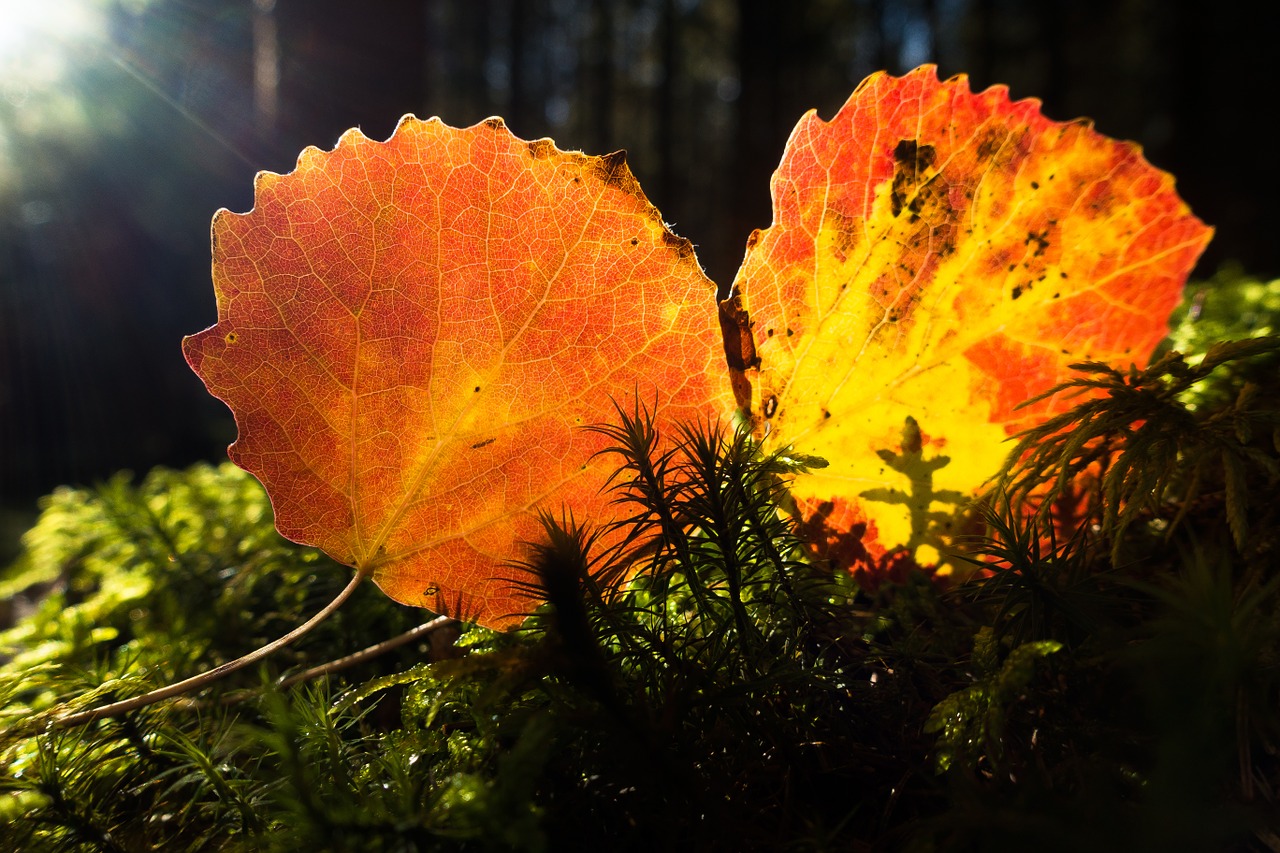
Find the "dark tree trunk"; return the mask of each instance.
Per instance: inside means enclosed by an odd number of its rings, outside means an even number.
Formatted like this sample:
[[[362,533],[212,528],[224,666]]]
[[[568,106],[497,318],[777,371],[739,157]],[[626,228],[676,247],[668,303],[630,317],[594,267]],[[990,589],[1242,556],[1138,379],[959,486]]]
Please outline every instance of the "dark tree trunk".
[[[767,227],[771,221],[770,198],[766,190],[782,149],[779,137],[784,141],[790,125],[780,117],[780,87],[782,44],[786,38],[785,22],[787,5],[780,0],[738,0],[738,18],[737,63],[740,83],[733,150],[731,204],[725,215],[731,226],[726,231],[726,250],[718,255],[731,259],[735,255],[729,244],[740,246],[753,229]],[[712,269],[712,276],[724,290],[731,284],[735,268],[728,265],[723,269]]]
[[[614,21],[612,0],[592,0],[593,28],[589,60],[585,64],[589,71],[586,82],[589,94],[590,122],[588,134],[594,151],[600,153],[610,151],[615,146],[613,122],[615,90],[614,71]]]
[[[673,0],[663,0],[661,24],[661,50],[663,69],[658,91],[657,116],[657,145],[659,160],[659,183],[657,196],[662,200],[659,206],[672,200],[675,189],[675,170],[674,129],[676,109],[675,89],[680,71],[679,45],[677,35],[677,11]]]
[[[508,124],[517,136],[532,138],[536,135],[533,131],[534,119],[532,112],[533,93],[527,89],[527,40],[529,24],[527,15],[528,9],[528,0],[509,0],[509,94],[505,115]]]

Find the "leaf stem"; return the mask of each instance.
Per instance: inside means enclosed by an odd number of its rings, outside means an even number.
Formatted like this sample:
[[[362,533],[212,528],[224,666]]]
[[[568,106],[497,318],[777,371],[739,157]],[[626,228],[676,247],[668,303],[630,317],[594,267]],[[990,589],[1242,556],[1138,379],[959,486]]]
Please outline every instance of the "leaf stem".
[[[164,700],[198,690],[225,676],[258,662],[307,634],[336,611],[351,595],[368,574],[367,570],[359,570],[331,602],[307,621],[283,636],[243,656],[191,677],[135,697],[95,708],[52,718],[46,723],[46,730],[59,730],[71,728],[102,719],[119,716]]]

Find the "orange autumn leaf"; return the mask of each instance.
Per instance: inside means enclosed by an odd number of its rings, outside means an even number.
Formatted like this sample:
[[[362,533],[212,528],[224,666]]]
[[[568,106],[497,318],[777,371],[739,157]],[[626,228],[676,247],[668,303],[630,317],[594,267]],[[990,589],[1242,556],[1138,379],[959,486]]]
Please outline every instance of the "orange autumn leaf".
[[[535,506],[599,522],[608,517],[607,460],[592,457],[606,439],[578,427],[608,419],[614,399],[656,401],[660,424],[720,410],[724,375],[712,290],[686,240],[673,236],[641,191],[620,153],[599,158],[558,150],[550,140],[521,141],[496,118],[463,130],[406,116],[386,143],[349,130],[330,153],[308,148],[290,175],[258,174],[254,208],[246,215],[220,211],[212,223],[218,324],[184,341],[184,354],[211,391],[232,409],[240,433],[229,455],[266,485],[281,533],[369,574],[387,594],[404,604],[441,607],[461,592],[466,614],[498,627],[532,605],[514,596],[510,562],[519,557],[519,543],[540,537]]]
[[[1060,409],[1064,401],[1053,398],[1019,410],[1017,405],[1068,378],[1070,363],[1086,360],[1143,364],[1163,335],[1184,281],[1211,234],[1175,194],[1172,177],[1148,165],[1137,145],[1106,139],[1084,121],[1050,122],[1034,100],[1011,101],[1003,86],[973,94],[963,76],[941,82],[930,65],[899,78],[877,73],[863,82],[831,122],[807,113],[794,130],[773,180],[774,223],[753,234],[727,310],[743,331],[735,389],[757,435],[829,460],[829,468],[796,479],[793,488],[810,534],[865,569],[908,554],[927,564],[948,547],[948,523],[1004,461],[1006,437]]]

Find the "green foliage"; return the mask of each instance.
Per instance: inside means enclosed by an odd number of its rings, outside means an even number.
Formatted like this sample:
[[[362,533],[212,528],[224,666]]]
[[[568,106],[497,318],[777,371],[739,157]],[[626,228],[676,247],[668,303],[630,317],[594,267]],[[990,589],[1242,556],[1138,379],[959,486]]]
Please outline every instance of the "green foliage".
[[[502,635],[466,626],[449,646],[440,630],[289,688],[281,678],[397,635],[422,620],[371,589],[256,673],[242,673],[196,697],[67,731],[34,732],[24,723],[64,701],[82,705],[134,693],[228,660],[291,628],[345,584],[348,569],[277,537],[262,489],[232,466],[199,467],[54,494],[0,584],[23,617],[0,637],[0,848],[30,850],[553,850],[558,849],[1269,850],[1280,844],[1280,578],[1275,575],[1279,453],[1273,439],[1280,389],[1275,340],[1258,336],[1228,345],[1180,326],[1184,350],[1127,373],[1087,365],[1068,390],[1103,389],[1022,441],[1000,489],[979,510],[986,532],[966,543],[976,576],[960,584],[916,573],[866,590],[813,564],[785,513],[787,479],[817,461],[763,453],[745,437],[707,424],[689,425],[665,442],[639,406],[598,429],[611,439],[618,523],[605,527],[550,514],[523,564],[532,614],[520,631]],[[1256,309],[1250,330],[1275,328],[1269,288],[1221,285],[1235,312]],[[1193,294],[1207,323],[1217,299]]]
[[[1146,368],[1123,371],[1098,362],[1075,365],[1082,375],[1037,397],[1091,393],[1092,398],[1022,434],[1001,481],[1015,503],[1038,502],[1041,517],[1087,502],[1114,548],[1113,560],[1118,561],[1127,528],[1139,520],[1170,534],[1198,503],[1205,500],[1220,508],[1236,546],[1244,553],[1250,549],[1249,531],[1273,531],[1277,528],[1276,503],[1258,499],[1275,492],[1280,479],[1280,339],[1280,280],[1269,285],[1228,279],[1193,291],[1170,340],[1187,350],[1167,349]],[[1212,335],[1225,329],[1249,334],[1240,340],[1223,340]]]
[[[924,731],[939,734],[937,760],[939,770],[946,771],[958,760],[971,762],[979,756],[989,756],[993,762],[999,762],[1003,754],[1001,735],[1005,728],[1005,709],[1027,689],[1034,674],[1035,660],[1062,649],[1062,644],[1054,639],[1025,643],[1014,648],[1002,665],[996,668],[993,630],[985,625],[975,639],[974,661],[979,681],[948,697],[934,707],[924,725]]]
[[[1183,303],[1172,319],[1172,330],[1161,352],[1176,351],[1187,354],[1189,364],[1197,365],[1216,343],[1280,336],[1280,279],[1264,282],[1248,276],[1237,268],[1227,266],[1206,282],[1190,285]],[[1231,365],[1218,371],[1214,380],[1197,383],[1183,397],[1192,405],[1211,403],[1213,398],[1251,381],[1255,382],[1280,368],[1280,359],[1273,351],[1267,355]]]
[[[45,500],[39,521],[24,537],[24,552],[4,575],[5,590],[16,609],[30,612],[0,636],[0,724],[2,728],[4,813],[17,850],[225,849],[225,839],[260,833],[271,823],[260,814],[269,786],[251,773],[260,763],[258,742],[234,725],[239,715],[218,705],[217,694],[182,712],[153,709],[86,730],[20,738],[17,726],[63,701],[85,706],[138,693],[235,658],[291,628],[300,615],[323,605],[345,583],[348,571],[317,552],[288,544],[274,532],[268,501],[256,481],[231,464],[200,466],[181,472],[157,469],[135,487],[125,474],[94,490],[61,489]],[[370,588],[355,605],[283,654],[275,665],[294,668],[336,649],[372,643],[411,625],[413,617]]]

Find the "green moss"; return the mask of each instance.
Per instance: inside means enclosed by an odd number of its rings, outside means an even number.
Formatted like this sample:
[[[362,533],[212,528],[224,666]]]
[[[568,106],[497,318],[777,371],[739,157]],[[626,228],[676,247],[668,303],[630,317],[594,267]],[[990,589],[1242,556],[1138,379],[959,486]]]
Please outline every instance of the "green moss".
[[[199,466],[52,494],[0,586],[25,616],[0,636],[0,833],[5,849],[44,850],[890,849],[939,850],[1263,849],[1278,834],[1273,793],[1280,790],[1280,582],[1274,577],[1280,492],[1275,340],[1253,334],[1275,326],[1273,285],[1213,283],[1217,295],[1174,333],[1180,352],[1129,372],[1087,367],[1072,387],[1105,389],[1027,439],[981,513],[987,531],[966,544],[979,573],[953,586],[916,573],[868,591],[812,562],[784,511],[788,478],[818,461],[763,454],[747,438],[692,424],[663,446],[642,409],[599,428],[611,437],[625,537],[605,537],[587,522],[550,515],[524,563],[526,592],[544,603],[518,633],[500,634],[465,626],[452,648],[424,637],[359,665],[284,689],[279,679],[399,634],[428,617],[367,588],[297,646],[194,697],[68,731],[33,734],[22,723],[60,702],[87,704],[136,693],[227,661],[293,628],[345,585],[351,570],[277,536],[260,486],[233,466]]]

